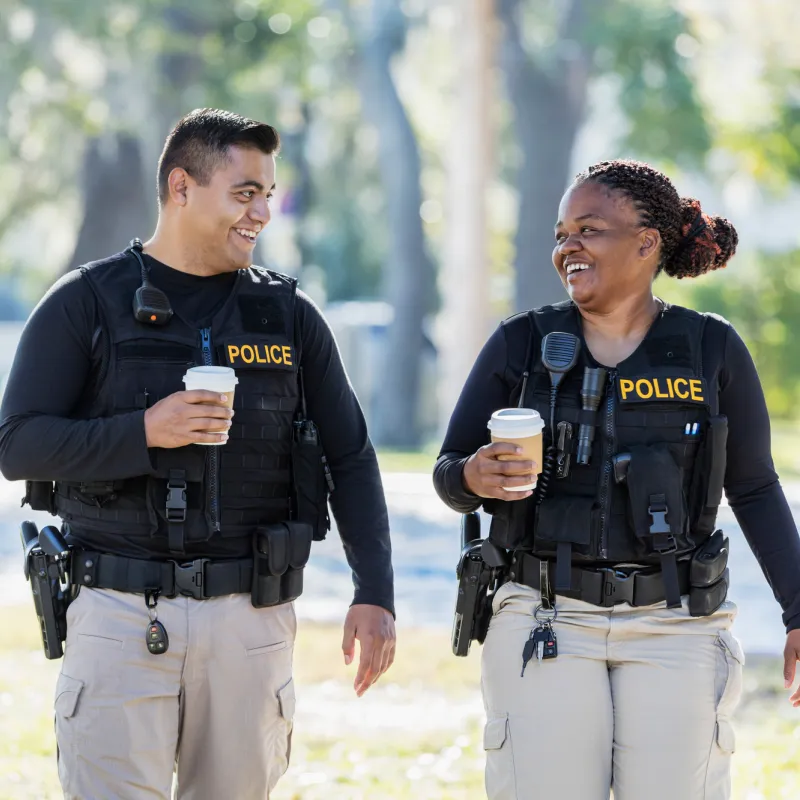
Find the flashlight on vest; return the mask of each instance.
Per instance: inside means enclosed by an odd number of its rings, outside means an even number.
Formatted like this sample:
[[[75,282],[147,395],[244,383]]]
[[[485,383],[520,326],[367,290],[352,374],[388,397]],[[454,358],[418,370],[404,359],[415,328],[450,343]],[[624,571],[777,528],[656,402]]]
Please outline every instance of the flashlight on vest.
[[[581,390],[582,410],[594,414],[597,410],[603,395],[607,373],[605,369],[587,367],[584,371],[583,381]],[[579,429],[576,462],[582,465],[589,465],[591,451],[595,433],[595,424],[581,423]]]

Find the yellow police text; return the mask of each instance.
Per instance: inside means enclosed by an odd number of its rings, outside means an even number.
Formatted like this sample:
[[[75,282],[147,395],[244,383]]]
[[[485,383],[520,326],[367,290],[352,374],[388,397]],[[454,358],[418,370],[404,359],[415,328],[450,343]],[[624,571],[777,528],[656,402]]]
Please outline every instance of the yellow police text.
[[[293,366],[292,349],[287,345],[282,346],[278,345],[258,344],[251,345],[244,344],[242,345],[228,345],[228,360],[231,365],[240,364],[268,364]]]
[[[703,384],[702,380],[679,377],[675,378],[656,378],[620,379],[619,385],[621,400],[689,400],[693,402],[704,403]]]

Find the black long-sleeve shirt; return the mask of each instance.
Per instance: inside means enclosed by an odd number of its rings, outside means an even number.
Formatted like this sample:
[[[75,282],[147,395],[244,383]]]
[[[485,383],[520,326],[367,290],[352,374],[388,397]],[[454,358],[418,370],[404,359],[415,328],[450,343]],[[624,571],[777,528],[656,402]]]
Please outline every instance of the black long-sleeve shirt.
[[[783,619],[788,631],[800,627],[800,538],[772,461],[769,416],[757,371],[744,342],[732,327],[727,328],[723,365],[719,379],[719,412],[728,417],[727,461],[724,488],[730,506],[783,611]],[[530,330],[526,315],[518,315],[502,323],[487,342],[476,360],[453,412],[434,472],[434,484],[439,495],[448,506],[462,513],[476,510],[483,501],[464,488],[462,476],[466,459],[490,441],[486,425],[493,412],[508,405],[510,395],[521,379]]]
[[[0,470],[7,479],[90,481],[119,480],[149,474],[152,468],[146,443],[143,411],[103,418],[84,420],[70,418],[87,387],[100,343],[101,319],[95,296],[78,270],[61,278],[36,307],[25,326],[7,382],[0,413]],[[393,582],[388,516],[377,461],[359,403],[347,377],[332,333],[317,306],[299,290],[296,305],[308,415],[317,424],[336,487],[329,500],[355,583],[355,602],[379,605],[394,613]],[[208,325],[233,288],[236,273],[202,277],[183,273],[146,256],[152,282],[167,293],[175,313],[197,329]],[[102,549],[96,541],[79,543],[130,557],[166,557],[155,538],[148,541],[149,552],[142,550],[141,539],[104,536]],[[214,537],[207,542],[187,545],[187,555],[194,557],[246,557],[249,552],[234,552],[239,540]]]

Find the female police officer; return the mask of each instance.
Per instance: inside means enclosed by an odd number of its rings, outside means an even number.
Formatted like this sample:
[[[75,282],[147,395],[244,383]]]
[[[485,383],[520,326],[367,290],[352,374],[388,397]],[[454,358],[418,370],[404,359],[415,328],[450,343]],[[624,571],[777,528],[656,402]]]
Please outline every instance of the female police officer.
[[[754,365],[741,339],[725,320],[667,304],[652,295],[653,280],[662,270],[674,277],[693,277],[724,266],[735,251],[738,236],[728,220],[704,215],[697,200],[679,197],[668,177],[640,162],[616,161],[599,163],[577,177],[560,202],[553,261],[571,300],[510,318],[492,335],[474,366],[451,419],[434,477],[438,493],[451,508],[468,513],[482,504],[493,517],[489,540],[510,553],[505,582],[493,597],[493,615],[483,651],[483,691],[486,710],[487,792],[492,800],[543,798],[601,800],[613,786],[615,800],[683,800],[730,797],[729,761],[735,745],[730,720],[741,690],[743,654],[730,630],[736,606],[725,601],[727,542],[713,526],[722,488],[782,607],[787,631],[785,680],[790,687],[800,647],[800,540],[771,461],[768,414]],[[546,420],[544,464],[498,458],[520,452],[508,443],[487,444],[487,421],[495,410],[510,406],[536,408]],[[508,492],[541,470],[536,491]],[[564,376],[575,349],[577,360]],[[800,705],[800,690],[790,700]]]

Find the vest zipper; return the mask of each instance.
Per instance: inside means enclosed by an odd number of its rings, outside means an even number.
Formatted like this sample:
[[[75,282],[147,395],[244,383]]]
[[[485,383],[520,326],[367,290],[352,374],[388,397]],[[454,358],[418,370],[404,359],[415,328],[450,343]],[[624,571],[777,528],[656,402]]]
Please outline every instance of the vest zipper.
[[[218,495],[219,491],[218,482],[218,447],[213,445],[208,448],[209,469],[208,490],[209,504],[211,511],[213,527],[213,532],[218,532],[220,528]],[[205,328],[200,331],[204,366],[213,366],[213,353],[211,347],[211,328]]]
[[[615,382],[617,375],[616,369],[608,371],[604,438],[603,449],[603,468],[601,477],[600,496],[600,533],[598,558],[604,559],[608,558],[607,547],[607,531],[608,517],[610,513],[610,502],[611,492],[609,491],[612,472],[612,458],[614,454],[615,438],[614,412],[615,408]]]

